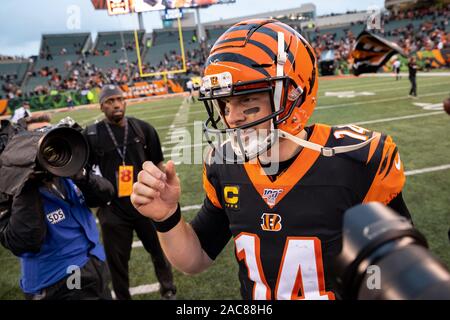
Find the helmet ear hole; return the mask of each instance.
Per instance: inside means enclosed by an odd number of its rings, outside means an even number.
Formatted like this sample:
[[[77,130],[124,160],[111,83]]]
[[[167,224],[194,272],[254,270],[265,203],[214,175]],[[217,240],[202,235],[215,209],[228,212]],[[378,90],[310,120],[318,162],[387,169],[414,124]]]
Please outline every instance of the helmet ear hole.
[[[303,93],[304,90],[299,86],[298,87],[294,87],[292,84],[289,88],[288,96],[288,100],[293,102],[297,100]]]
[[[301,89],[301,95],[297,95],[297,99],[295,101],[291,101],[289,98],[285,105],[286,111],[279,115],[277,122],[279,129],[283,130],[294,135],[298,134],[302,130],[306,123],[309,117],[307,113],[301,108],[306,98],[306,92],[299,87],[293,90]]]

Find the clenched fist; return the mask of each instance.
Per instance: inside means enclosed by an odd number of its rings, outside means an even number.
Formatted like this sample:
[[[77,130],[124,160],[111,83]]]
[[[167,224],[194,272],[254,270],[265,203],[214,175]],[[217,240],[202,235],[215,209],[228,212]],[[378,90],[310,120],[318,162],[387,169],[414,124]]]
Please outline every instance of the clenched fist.
[[[133,186],[133,191],[130,198],[133,205],[141,214],[156,221],[162,221],[168,218],[176,211],[181,192],[180,181],[176,174],[174,162],[169,160],[165,167],[165,173],[150,161],[146,161],[143,165],[143,170],[138,173],[138,180]]]

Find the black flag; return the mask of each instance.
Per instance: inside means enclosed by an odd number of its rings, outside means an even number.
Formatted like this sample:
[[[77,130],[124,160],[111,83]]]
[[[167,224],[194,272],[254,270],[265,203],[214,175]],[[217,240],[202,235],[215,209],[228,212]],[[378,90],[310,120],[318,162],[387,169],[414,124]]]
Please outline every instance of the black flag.
[[[375,73],[381,67],[395,54],[399,54],[406,56],[403,50],[396,44],[372,33],[368,31],[363,31],[358,37],[351,54],[354,60],[353,67],[353,73],[357,76],[363,73]]]

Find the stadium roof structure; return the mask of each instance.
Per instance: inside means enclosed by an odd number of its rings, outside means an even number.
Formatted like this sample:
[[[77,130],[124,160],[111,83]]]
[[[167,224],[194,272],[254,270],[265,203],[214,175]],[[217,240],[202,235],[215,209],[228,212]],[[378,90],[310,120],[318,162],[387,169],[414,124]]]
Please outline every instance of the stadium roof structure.
[[[407,4],[405,5],[410,5],[414,4],[418,2],[418,0],[385,0],[385,7],[387,8],[398,7],[402,7],[400,6]]]
[[[44,34],[42,35],[39,53],[43,52],[45,48],[44,46],[50,42],[50,47],[67,47],[68,50],[75,42],[81,42],[83,47],[79,49],[84,49],[88,44],[91,38],[91,34],[88,32],[83,33],[66,33]]]
[[[318,27],[326,27],[344,25],[348,25],[352,23],[355,23],[359,21],[364,21],[367,19],[368,15],[367,11],[360,11],[358,12],[344,13],[322,16],[317,17],[314,24]]]
[[[308,17],[309,15],[310,20],[298,20],[297,18],[297,23],[308,23],[313,21],[315,26],[322,27],[330,26],[347,25],[353,22],[363,21],[367,19],[367,11],[357,11],[320,16],[316,16],[316,6],[312,3],[306,3],[297,8],[273,11],[227,19],[223,19],[216,21],[203,23],[203,26],[207,28],[212,27],[229,26],[241,21],[249,19],[268,18],[273,18],[281,20],[296,20],[295,18],[303,16]]]
[[[314,19],[316,14],[316,6],[312,3],[307,3],[300,6],[296,8],[272,11],[256,14],[227,19],[222,19],[217,21],[201,23],[206,27],[215,26],[227,26],[232,25],[239,22],[243,20],[254,19],[267,18],[269,17],[281,19],[282,18],[288,18],[292,16],[297,16],[301,15],[312,14],[312,18]]]

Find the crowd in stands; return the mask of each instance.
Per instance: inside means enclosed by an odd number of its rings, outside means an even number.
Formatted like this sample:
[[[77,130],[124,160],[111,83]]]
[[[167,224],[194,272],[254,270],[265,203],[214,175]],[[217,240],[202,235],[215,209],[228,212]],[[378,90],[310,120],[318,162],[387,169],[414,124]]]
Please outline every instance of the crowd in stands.
[[[81,58],[77,63],[75,67],[70,74],[66,85],[68,89],[75,90],[90,89],[94,87],[102,88],[104,84],[109,83],[120,85],[129,83],[130,66],[109,68],[104,70]]]
[[[183,62],[181,54],[177,53],[174,49],[169,52],[164,54],[163,60],[156,64],[149,64],[147,63],[143,64],[143,73],[152,73],[169,71],[180,70],[183,68]],[[200,48],[197,48],[189,50],[185,50],[186,64],[186,70],[188,75],[194,75],[198,76],[202,73],[205,61],[205,55],[204,51]],[[142,80],[139,73],[139,71],[136,67],[134,74],[132,78],[133,81],[140,81]],[[168,78],[174,78],[171,74]]]
[[[450,18],[450,4],[446,7],[440,8],[427,8],[416,10],[401,11],[397,14],[392,13],[382,16],[382,29],[372,31],[395,42],[404,50],[407,55],[412,54],[420,50],[429,50],[446,48],[450,46],[450,33],[446,32]],[[328,33],[317,28],[313,31],[316,37],[311,43],[318,57],[320,57],[321,53],[328,50],[334,50],[335,58],[335,62],[339,71],[344,72],[350,62],[350,53],[356,41],[357,34],[353,34],[350,28],[353,24],[344,30],[344,36],[338,37],[336,33]],[[406,19],[411,21],[416,20],[424,20],[418,27],[411,23],[403,27],[392,29],[388,28],[391,23]],[[357,23],[361,25],[366,23],[364,20]]]
[[[22,92],[19,85],[11,80],[5,80],[4,75],[0,75],[0,80],[4,80],[5,82],[3,82],[1,88],[2,90],[5,94],[5,96],[1,95],[0,99],[4,98],[11,99],[12,99],[17,96],[20,96]]]
[[[53,60],[53,56],[57,54],[60,55],[64,55],[68,54],[68,49],[64,47],[59,50],[59,52],[52,52],[49,45],[47,44],[46,44],[40,53],[40,57],[41,59],[45,59],[48,61]],[[77,43],[73,43],[74,50],[73,50],[75,54],[81,54],[83,48],[83,44],[79,42]]]
[[[396,41],[404,50],[408,54],[421,50],[425,50],[442,49],[450,45],[450,33],[446,32],[450,18],[450,3],[448,6],[440,9],[432,8],[425,8],[417,10],[409,10],[405,12],[401,12],[386,17],[385,24],[387,25],[392,22],[405,19],[412,20],[427,18],[422,22],[418,28],[411,23],[403,27],[390,30],[384,34],[388,37],[394,37]]]
[[[0,79],[2,94],[0,94],[0,99],[7,98],[7,99],[11,99],[17,96],[22,94],[22,92],[20,86],[21,79],[17,73],[1,73],[0,75]],[[2,61],[4,61],[9,60],[14,61],[16,60],[10,59],[6,59]]]
[[[112,52],[113,53],[128,51],[132,52],[136,49],[134,43],[130,42],[125,43],[123,47],[119,48],[117,46],[117,42],[115,41],[104,41],[103,44],[102,49],[98,49],[96,48],[91,51],[93,52],[87,51],[83,54],[87,57],[91,55],[94,56],[110,56]]]
[[[64,79],[58,72],[58,68],[44,67],[39,72],[39,76],[47,79],[46,84],[36,86],[33,91],[34,94],[44,94],[53,89],[58,90],[74,90],[78,91],[83,90],[87,90],[96,87],[102,88],[105,83],[124,84],[128,83],[130,71],[127,67],[123,69],[118,67],[116,68],[109,68],[105,70],[98,68],[93,64],[84,60],[84,58],[80,58],[76,62],[72,63],[72,67]],[[37,75],[33,72],[32,77]]]

